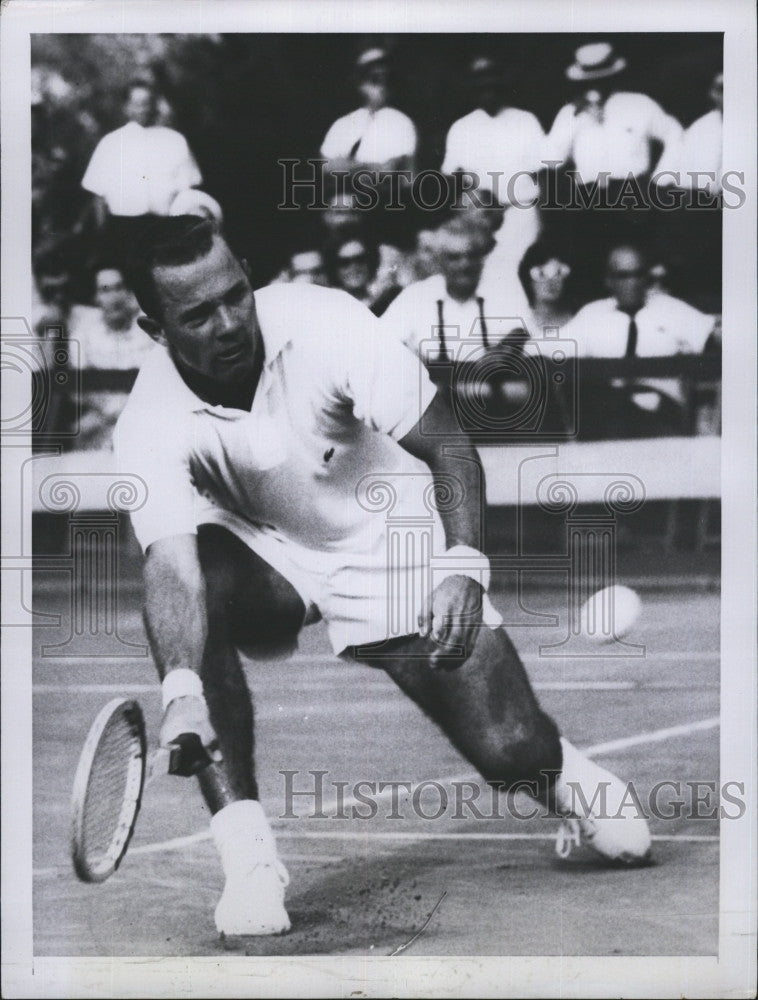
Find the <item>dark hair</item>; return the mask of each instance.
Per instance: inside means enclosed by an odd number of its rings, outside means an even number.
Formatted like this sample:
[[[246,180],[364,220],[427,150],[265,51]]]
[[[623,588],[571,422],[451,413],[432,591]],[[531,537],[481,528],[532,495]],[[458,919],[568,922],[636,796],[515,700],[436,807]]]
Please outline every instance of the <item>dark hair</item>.
[[[380,252],[376,243],[362,234],[347,234],[328,244],[325,248],[325,257],[328,275],[330,282],[334,287],[341,287],[338,274],[339,260],[339,252],[346,244],[359,242],[363,248],[372,279],[376,275],[380,262]]]
[[[47,251],[38,255],[34,261],[34,274],[36,278],[65,275],[70,279],[72,270],[70,261],[60,249],[56,248]]]
[[[177,266],[191,263],[204,257],[210,252],[217,229],[212,220],[190,215],[169,217],[162,217],[149,223],[140,234],[126,268],[122,270],[144,313],[151,318],[160,320],[162,312],[160,297],[154,279],[154,268],[161,266]]]
[[[649,248],[644,241],[619,239],[609,244],[605,256],[606,267],[611,254],[619,250],[628,250],[637,254],[641,261],[642,267],[652,265],[652,256]]]
[[[519,263],[518,274],[519,279],[530,303],[533,304],[533,291],[529,271],[535,266],[542,265],[553,258],[571,264],[571,257],[559,241],[544,239],[539,239],[528,247]],[[568,289],[565,294],[568,298]]]

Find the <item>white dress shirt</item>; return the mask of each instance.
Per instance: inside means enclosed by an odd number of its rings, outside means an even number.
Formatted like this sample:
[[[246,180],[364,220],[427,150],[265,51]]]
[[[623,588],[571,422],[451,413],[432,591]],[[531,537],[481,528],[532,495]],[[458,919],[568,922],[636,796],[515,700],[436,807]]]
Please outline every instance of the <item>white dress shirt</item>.
[[[130,122],[123,127],[105,135],[98,144],[92,156],[82,181],[82,187],[104,199],[111,214],[119,216],[138,216],[147,214],[168,215],[171,203],[178,193],[201,183],[202,177],[184,137],[173,129],[160,126],[143,127],[135,122]]]
[[[696,120],[684,131],[679,140],[662,156],[655,172],[662,174],[658,182],[662,186],[674,185],[687,189],[696,189],[715,194],[721,191],[722,167],[723,119],[721,111],[715,109]]]
[[[684,353],[693,354],[701,353],[715,324],[715,317],[703,313],[686,303],[663,292],[650,292],[642,308],[634,316],[637,329],[637,341],[635,355],[639,357],[666,357]],[[623,358],[626,352],[631,315],[620,310],[614,297],[588,303],[562,330],[562,338],[576,341],[578,357]],[[645,385],[658,389],[679,402],[683,398],[678,380],[644,378]],[[645,405],[645,401],[639,398],[640,405]]]
[[[475,294],[462,303],[448,296],[444,277],[438,274],[408,286],[398,295],[381,318],[381,322],[388,334],[401,340],[425,363],[436,361],[440,352],[439,317],[441,303],[445,346],[450,360],[473,359],[472,350],[480,349],[486,339],[482,325],[482,315],[485,321],[487,345],[494,346],[515,328],[526,328],[529,315],[529,304],[520,282],[504,282],[494,286],[481,283]]]
[[[479,108],[455,122],[448,132],[442,172],[449,174],[457,170],[472,171],[478,175],[481,186],[496,191],[501,201],[506,201],[508,179],[521,172],[536,172],[540,165],[539,161],[544,132],[536,116],[530,112],[514,108],[504,108],[494,116]],[[525,201],[522,189],[530,183],[524,178],[515,184],[516,200]],[[496,173],[496,179],[489,176],[490,172]]]
[[[562,162],[572,159],[582,183],[595,182],[604,171],[613,179],[624,179],[630,175],[639,176],[647,173],[654,167],[650,155],[650,139],[657,139],[664,145],[664,154],[673,143],[677,143],[682,131],[681,125],[651,98],[645,94],[620,92],[610,95],[603,105],[601,121],[597,121],[593,114],[588,110],[577,111],[575,104],[565,105],[557,115],[544,146],[543,159]]]
[[[417,143],[416,130],[411,119],[397,109],[385,107],[374,112],[362,107],[336,120],[329,129],[321,147],[321,155],[327,159],[350,158],[359,163],[370,164],[382,164],[399,157],[415,155]]]

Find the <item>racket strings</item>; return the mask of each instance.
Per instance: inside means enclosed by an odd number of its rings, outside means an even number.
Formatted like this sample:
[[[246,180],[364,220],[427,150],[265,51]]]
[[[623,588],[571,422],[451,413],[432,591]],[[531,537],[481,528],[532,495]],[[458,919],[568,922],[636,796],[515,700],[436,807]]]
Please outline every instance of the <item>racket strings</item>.
[[[101,866],[110,866],[118,857],[125,840],[130,833],[139,799],[142,769],[142,749],[138,731],[124,712],[112,717],[102,734],[94,757],[87,786],[81,834],[83,852],[87,865],[95,869]]]

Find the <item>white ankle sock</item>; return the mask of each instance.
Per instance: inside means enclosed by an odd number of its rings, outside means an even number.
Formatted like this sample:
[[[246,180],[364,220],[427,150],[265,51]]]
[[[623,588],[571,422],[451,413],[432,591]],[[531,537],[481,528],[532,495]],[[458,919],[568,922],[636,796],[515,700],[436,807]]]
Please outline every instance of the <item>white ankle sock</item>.
[[[561,743],[563,758],[563,764],[561,774],[556,778],[554,789],[556,810],[560,813],[565,814],[571,812],[576,800],[575,794],[566,782],[577,782],[586,781],[590,775],[596,772],[599,781],[602,777],[602,769],[582,753],[567,740],[561,736]]]
[[[273,864],[277,859],[275,840],[262,807],[258,801],[248,799],[235,801],[222,809],[211,818],[211,833],[220,855],[225,875],[244,874],[260,863]]]

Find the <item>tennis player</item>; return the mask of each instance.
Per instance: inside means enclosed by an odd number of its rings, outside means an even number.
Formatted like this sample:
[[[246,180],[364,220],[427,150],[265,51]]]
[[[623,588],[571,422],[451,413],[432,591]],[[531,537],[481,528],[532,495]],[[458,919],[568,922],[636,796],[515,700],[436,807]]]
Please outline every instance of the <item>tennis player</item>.
[[[302,625],[324,619],[335,654],[382,668],[439,726],[486,780],[509,785],[531,780],[536,798],[577,824],[587,841],[606,858],[634,864],[646,860],[651,842],[644,817],[614,814],[627,786],[562,740],[553,721],[542,712],[519,659],[487,595],[490,565],[481,551],[483,478],[476,451],[458,429],[445,395],[436,391],[414,355],[395,338],[384,337],[373,314],[344,293],[315,286],[275,285],[253,292],[247,272],[210,221],[181,216],[156,221],[130,278],[144,314],[139,323],[158,345],[147,358],[116,430],[115,445],[121,468],[144,478],[148,500],[131,518],[145,554],[146,622],[163,692],[162,745],[185,733],[194,734],[199,781],[212,815],[211,828],[225,872],[225,888],[215,911],[216,927],[225,934],[276,934],[290,927],[283,896],[288,879],[258,797],[253,761],[253,713],[239,652],[260,656],[292,652]],[[596,792],[604,784],[608,818],[600,814]],[[574,783],[590,806],[577,814]],[[403,525],[403,545],[388,544],[398,525]]]

